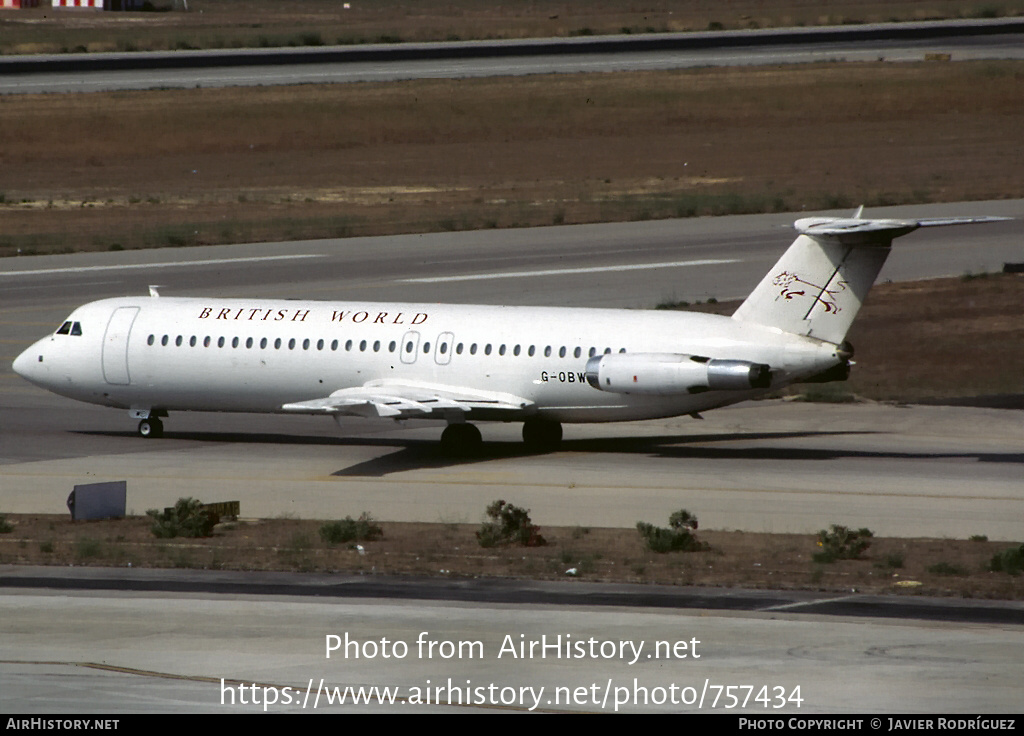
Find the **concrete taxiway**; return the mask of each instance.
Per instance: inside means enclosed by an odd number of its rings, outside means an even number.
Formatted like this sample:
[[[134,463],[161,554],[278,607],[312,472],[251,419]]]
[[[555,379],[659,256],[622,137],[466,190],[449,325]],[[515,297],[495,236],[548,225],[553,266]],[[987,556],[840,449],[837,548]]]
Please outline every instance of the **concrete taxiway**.
[[[750,593],[741,610],[725,611],[579,605],[565,607],[524,602],[438,602],[265,595],[259,596],[190,592],[45,591],[8,589],[0,599],[4,643],[0,672],[0,711],[13,713],[348,712],[559,711],[578,712],[738,712],[755,717],[790,717],[821,713],[1010,713],[1019,709],[1019,664],[1024,654],[1024,619],[1019,605],[1011,604],[1010,620],[997,624],[826,616],[798,612],[811,600],[776,600],[772,593]],[[87,571],[85,577],[110,576],[102,571]],[[239,576],[220,575],[222,583]],[[343,587],[345,579],[326,584]]]

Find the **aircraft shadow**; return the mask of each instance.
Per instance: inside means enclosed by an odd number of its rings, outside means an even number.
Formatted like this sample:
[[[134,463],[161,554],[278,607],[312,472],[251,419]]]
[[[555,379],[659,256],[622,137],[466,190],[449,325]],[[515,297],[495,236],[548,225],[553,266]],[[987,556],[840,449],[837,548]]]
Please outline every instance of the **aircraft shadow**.
[[[783,439],[878,434],[874,432],[815,432],[744,433],[690,436],[669,435],[638,438],[609,438],[563,441],[557,454],[636,454],[654,458],[735,461],[747,460],[776,461],[822,461],[853,458],[929,460],[938,459],[957,459],[1003,463],[1024,463],[1024,453],[942,453],[858,450],[850,449],[766,447],[706,447],[708,442],[742,442]],[[519,442],[485,442],[479,454],[467,457],[450,457],[443,455],[436,443],[409,443],[399,451],[359,463],[332,473],[334,477],[383,477],[390,474],[419,469],[437,469],[462,466],[502,459],[535,457],[544,453],[530,452]]]
[[[752,432],[634,437],[613,437],[564,440],[556,454],[627,454],[678,460],[763,461],[821,461],[862,458],[877,459],[934,460],[944,459],[1011,464],[1024,464],[1024,453],[942,452],[910,452],[894,450],[869,450],[770,446],[744,447],[728,446],[748,442],[884,434],[877,431],[798,431],[794,432]],[[143,441],[130,431],[82,431],[79,435],[127,438],[139,443],[137,449],[158,448],[163,442],[178,441],[236,444],[271,444],[301,446],[365,447],[396,448],[392,452],[334,471],[333,477],[384,477],[392,474],[423,469],[445,469],[507,459],[539,457],[545,454],[532,451],[519,441],[485,441],[477,454],[460,457],[445,455],[437,440],[372,436],[343,436],[303,435],[251,432],[167,431],[162,439]],[[713,443],[724,443],[724,446],[707,446]]]

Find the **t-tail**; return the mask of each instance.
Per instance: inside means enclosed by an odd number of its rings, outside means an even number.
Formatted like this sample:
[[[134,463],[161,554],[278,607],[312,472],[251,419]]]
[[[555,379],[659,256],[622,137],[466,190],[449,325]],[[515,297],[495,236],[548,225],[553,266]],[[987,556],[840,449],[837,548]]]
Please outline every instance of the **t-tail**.
[[[998,217],[962,217],[915,219],[864,219],[862,206],[850,217],[815,217],[796,220],[794,227],[800,234],[778,262],[734,313],[732,318],[780,329],[786,332],[810,337],[837,345],[841,343],[874,283],[890,251],[893,239],[921,227],[980,223],[1011,219]]]

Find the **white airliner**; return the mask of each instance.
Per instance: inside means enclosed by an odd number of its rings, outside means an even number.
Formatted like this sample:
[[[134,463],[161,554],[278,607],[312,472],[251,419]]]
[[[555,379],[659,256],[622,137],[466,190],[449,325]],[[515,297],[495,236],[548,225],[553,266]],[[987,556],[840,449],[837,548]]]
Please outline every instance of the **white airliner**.
[[[862,207],[851,218],[815,217],[796,221],[797,239],[731,317],[664,311],[204,298],[127,297],[92,302],[76,309],[57,330],[18,355],[13,370],[34,384],[77,400],[129,410],[143,437],[160,437],[169,411],[205,411],[325,414],[335,416],[444,419],[443,446],[451,452],[469,452],[481,443],[480,431],[466,420],[522,421],[524,441],[535,449],[553,449],[562,439],[561,423],[604,422],[691,415],[758,396],[788,384],[846,379],[853,350],[843,340],[889,252],[892,239],[922,226],[965,224],[1006,219],[990,217],[907,220],[862,219]]]

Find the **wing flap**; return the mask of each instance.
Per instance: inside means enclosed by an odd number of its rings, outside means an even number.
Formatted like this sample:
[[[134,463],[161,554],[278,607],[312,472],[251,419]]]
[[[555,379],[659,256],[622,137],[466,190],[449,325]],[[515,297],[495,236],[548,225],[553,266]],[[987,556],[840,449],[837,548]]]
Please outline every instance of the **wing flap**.
[[[452,411],[465,413],[483,409],[518,413],[533,407],[533,401],[506,393],[475,390],[462,387],[426,384],[411,382],[373,381],[362,386],[343,389],[334,392],[328,397],[286,404],[281,407],[286,412],[341,414],[368,417],[404,418],[427,417],[435,414],[440,418]]]

